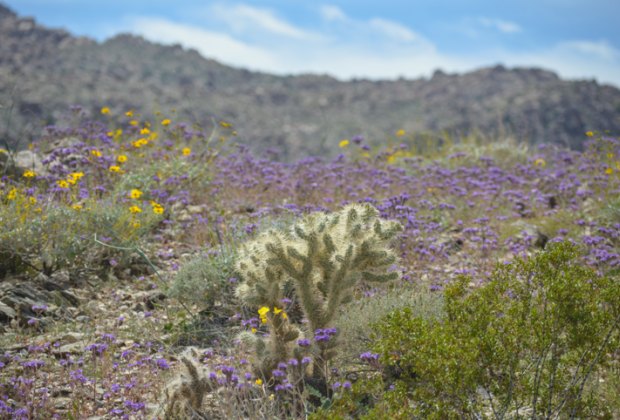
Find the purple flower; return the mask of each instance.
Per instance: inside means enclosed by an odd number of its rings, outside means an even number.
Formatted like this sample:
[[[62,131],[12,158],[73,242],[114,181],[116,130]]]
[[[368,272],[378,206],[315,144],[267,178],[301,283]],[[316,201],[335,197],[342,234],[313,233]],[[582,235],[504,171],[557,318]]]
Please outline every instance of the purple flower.
[[[170,366],[166,359],[162,358],[159,358],[155,360],[157,367],[163,370],[166,370],[170,368]]]
[[[375,353],[367,352],[365,352],[359,355],[360,359],[367,362],[373,362],[378,360],[379,358],[379,354]]]
[[[128,400],[127,399],[124,403],[125,406],[129,408],[134,412],[142,410],[145,408],[145,404],[142,402],[138,402],[140,401],[135,402]]]
[[[28,361],[24,362],[21,364],[23,367],[36,369],[45,365],[45,362],[41,360],[30,360],[32,361]]]
[[[311,343],[310,340],[303,338],[305,339],[299,339],[297,342],[300,347],[306,347],[310,346]]]
[[[40,304],[36,304],[31,306],[32,311],[39,313],[42,313],[48,310],[48,306],[44,304],[38,305]]]
[[[316,329],[314,338],[316,342],[326,342],[330,340],[337,333],[337,329],[335,328],[328,328],[324,329]]]
[[[108,349],[108,345],[104,343],[94,343],[87,346],[86,346],[85,350],[90,351],[94,354],[101,355]]]

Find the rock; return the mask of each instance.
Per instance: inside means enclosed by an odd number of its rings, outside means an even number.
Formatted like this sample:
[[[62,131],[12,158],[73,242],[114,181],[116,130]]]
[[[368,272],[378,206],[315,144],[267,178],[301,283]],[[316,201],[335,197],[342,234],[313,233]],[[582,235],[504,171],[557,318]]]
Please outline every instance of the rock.
[[[17,314],[16,311],[9,306],[0,301],[0,323],[7,323],[9,322],[16,317]]]
[[[193,218],[193,217],[190,213],[185,210],[182,210],[179,214],[177,218],[178,221],[181,222],[188,222],[192,220]]]
[[[38,175],[43,175],[48,174],[44,167],[41,161],[37,154],[29,150],[22,150],[16,154],[14,160],[14,164],[18,174],[23,174],[27,170],[32,170]]]
[[[187,211],[191,214],[199,214],[203,212],[204,208],[204,206],[200,205],[188,205],[186,208]]]
[[[77,354],[82,353],[87,345],[87,343],[83,341],[79,341],[74,343],[66,344],[52,350],[52,353],[56,355]]]
[[[86,323],[90,322],[91,318],[85,315],[80,315],[75,318],[76,321],[82,323]]]
[[[74,332],[70,332],[62,336],[59,340],[59,341],[67,344],[71,344],[79,341],[84,339],[85,334],[81,333]]]
[[[64,398],[56,398],[54,401],[54,406],[55,408],[60,410],[69,409],[72,405],[72,399],[63,397]]]

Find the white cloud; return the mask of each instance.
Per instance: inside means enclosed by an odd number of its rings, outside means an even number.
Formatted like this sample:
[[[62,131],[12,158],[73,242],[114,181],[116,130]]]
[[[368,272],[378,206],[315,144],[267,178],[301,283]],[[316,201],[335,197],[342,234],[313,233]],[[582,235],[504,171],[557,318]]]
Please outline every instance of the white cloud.
[[[245,4],[232,5],[217,4],[210,8],[212,13],[215,18],[225,22],[237,32],[242,32],[249,33],[258,29],[282,36],[300,40],[310,40],[320,38],[319,35],[295,26],[284,20],[276,16],[274,12],[268,9],[258,8]]]
[[[484,17],[480,17],[478,20],[479,23],[486,27],[492,28],[504,33],[514,33],[521,32],[522,28],[516,23],[499,19],[493,19]]]
[[[338,7],[333,5],[323,5],[320,9],[320,13],[324,20],[331,21],[347,21],[348,19],[347,15]]]
[[[421,38],[407,27],[395,22],[379,18],[372,18],[369,23],[371,27],[377,30],[387,36],[400,41],[409,42],[415,41]]]
[[[507,66],[540,67],[551,69],[566,78],[596,78],[601,82],[612,83],[620,86],[620,52],[607,41],[571,40],[532,52],[516,52],[506,49],[476,53],[444,53],[432,43],[404,26],[377,18],[366,21],[345,17],[345,21],[333,19],[325,27],[325,36],[320,38],[289,39],[292,37],[263,38],[250,35],[211,30],[157,18],[140,18],[131,20],[129,27],[121,28],[141,35],[154,41],[166,43],[178,43],[198,50],[206,57],[215,59],[225,64],[278,74],[326,73],[342,79],[358,78],[391,79],[402,76],[410,78],[430,76],[435,69],[440,68],[448,72],[462,72],[501,63]],[[297,33],[276,25],[269,28],[270,32]],[[377,36],[377,31],[381,31],[385,36]]]
[[[253,46],[238,40],[224,33],[214,32],[197,27],[173,22],[165,19],[143,17],[134,19],[130,23],[130,31],[136,33],[154,41],[167,44],[178,43],[186,47],[194,48],[209,58],[215,58],[228,64],[257,70],[264,69],[275,69],[277,60],[266,48]]]
[[[603,40],[595,42],[586,40],[577,40],[562,43],[559,45],[559,49],[564,49],[581,54],[593,56],[606,60],[612,60],[620,57],[620,51],[616,49],[607,41]]]

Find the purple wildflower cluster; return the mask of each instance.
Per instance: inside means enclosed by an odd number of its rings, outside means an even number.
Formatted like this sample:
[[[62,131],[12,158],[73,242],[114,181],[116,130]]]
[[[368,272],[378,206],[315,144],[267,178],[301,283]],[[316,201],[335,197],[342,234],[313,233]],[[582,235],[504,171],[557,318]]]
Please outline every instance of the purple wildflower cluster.
[[[121,128],[85,121],[72,128],[50,127],[32,150],[41,154],[43,168],[31,178],[0,178],[0,205],[20,210],[28,226],[56,207],[72,212],[71,222],[92,210],[106,207],[127,210],[118,220],[133,222],[117,231],[76,232],[71,236],[90,238],[97,232],[99,241],[108,247],[96,264],[119,275],[127,271],[126,259],[112,248],[126,232],[131,231],[155,244],[152,253],[158,264],[173,272],[178,266],[178,251],[171,244],[182,243],[209,253],[219,253],[225,244],[255,234],[274,223],[314,211],[333,211],[350,202],[372,203],[384,218],[397,220],[405,227],[398,244],[404,282],[423,281],[432,291],[441,292],[443,285],[462,273],[483,282],[497,260],[507,262],[530,254],[550,242],[569,240],[582,245],[586,252],[584,263],[602,272],[620,267],[620,221],[617,216],[620,187],[620,140],[606,136],[594,138],[579,152],[550,146],[538,148],[528,155],[479,154],[466,149],[443,153],[437,159],[415,156],[409,144],[396,144],[373,152],[362,135],[351,137],[351,144],[335,159],[308,157],[295,162],[278,162],[271,153],[259,158],[243,146],[223,154],[202,145],[212,136],[187,124],[150,124],[130,116]],[[159,389],[154,383],[173,367],[162,350],[152,343],[125,344],[116,332],[99,335],[77,350],[64,350],[69,343],[59,342],[36,344],[0,356],[0,417],[15,418],[102,416],[146,418],[148,402],[156,401]],[[334,327],[314,330],[313,338],[296,340],[303,357],[282,361],[272,373],[275,383],[263,384],[282,394],[295,390],[294,376],[313,362],[310,353],[335,345],[338,332]],[[213,381],[229,389],[255,389],[257,380],[244,359],[222,357],[217,350],[200,356]],[[26,323],[30,335],[43,333],[57,308],[32,302]],[[63,390],[79,408],[56,409],[52,401],[53,389]],[[157,307],[141,309],[141,319],[158,326]],[[133,320],[117,312],[113,320],[115,328],[125,328]],[[376,354],[365,352],[358,359],[374,367],[380,363]],[[255,317],[240,321],[247,330],[263,328],[259,319]],[[332,384],[334,389],[350,389],[349,380]],[[36,246],[23,255],[39,255]],[[365,296],[371,300],[375,290],[364,290]],[[281,301],[288,313],[292,301]],[[228,306],[229,295],[217,300]],[[124,300],[116,296],[115,304],[122,305]],[[144,287],[152,280],[145,276]]]
[[[314,335],[314,340],[318,343],[322,343],[330,341],[337,333],[337,329],[335,328],[327,328],[325,329],[319,329],[315,330]]]

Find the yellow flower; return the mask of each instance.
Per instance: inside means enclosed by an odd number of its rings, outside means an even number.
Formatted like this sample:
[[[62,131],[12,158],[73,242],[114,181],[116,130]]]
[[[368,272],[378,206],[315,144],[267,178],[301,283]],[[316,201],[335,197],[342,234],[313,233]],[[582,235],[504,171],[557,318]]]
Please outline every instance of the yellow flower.
[[[140,190],[136,189],[132,189],[130,193],[130,197],[133,199],[137,199],[141,197],[143,193]]]
[[[344,148],[348,146],[349,145],[349,141],[348,139],[344,139],[340,141],[338,145],[340,148]]]
[[[134,206],[136,205],[129,207],[129,211],[134,214],[136,214],[142,212],[142,209],[138,206]]]
[[[125,115],[126,116],[130,118],[133,117],[134,113],[133,114],[133,110],[130,110],[126,112]]]
[[[258,311],[258,313],[260,317],[262,323],[267,323],[267,313],[271,311],[270,310],[269,307],[263,306]]]
[[[83,206],[79,204],[75,204],[71,206],[73,207],[72,208],[77,211],[82,210]]]
[[[99,150],[93,149],[95,150],[91,150],[91,155],[93,155],[95,157],[101,157],[102,155],[102,154]]]
[[[591,137],[595,136],[594,135],[593,131],[588,131],[584,134],[586,134],[586,136]]]
[[[255,380],[255,384],[259,386],[261,386],[263,383],[263,381],[259,378]]]
[[[7,199],[10,200],[14,200],[17,196],[17,189],[13,187],[8,193],[7,195]]]
[[[538,159],[536,159],[534,163],[537,167],[538,166],[544,167],[546,165],[546,161],[544,159],[540,158]]]
[[[613,169],[612,168],[608,168],[605,170],[605,174],[610,175],[613,173]]]
[[[32,205],[36,204],[37,200],[35,197],[30,196],[28,199],[29,203]]]
[[[273,401],[275,398],[275,393],[274,395],[273,393],[269,395],[269,400]]]
[[[110,111],[109,107],[102,107],[101,110],[101,114],[106,115],[110,113]]]
[[[149,143],[148,142],[146,139],[142,138],[132,142],[132,146],[135,148],[139,148]]]
[[[150,140],[156,140],[158,137],[158,133],[156,132],[151,132],[150,136]]]
[[[134,127],[139,125],[139,122],[136,120],[132,120],[128,123],[132,126],[134,126]]]
[[[189,156],[191,153],[191,149],[188,147],[186,147],[182,149],[182,154],[185,156]]]
[[[28,170],[23,173],[23,177],[30,178],[32,178],[36,176],[35,172],[31,170]]]
[[[141,129],[140,133],[141,135],[145,135],[150,133],[150,129],[145,127]]]
[[[69,186],[68,182],[64,180],[59,180],[58,182],[57,180],[57,185],[61,188],[68,188]]]
[[[120,163],[123,163],[127,161],[127,156],[125,155],[120,155],[117,157],[117,161]]]
[[[256,333],[257,331],[258,330],[254,327],[252,327],[251,330],[252,333]]]
[[[163,206],[159,205],[153,205],[153,212],[156,214],[163,214],[164,210]]]
[[[171,121],[171,120],[166,118],[161,121],[161,125],[163,126],[167,126],[170,125]]]
[[[400,129],[394,134],[398,137],[401,137],[405,135],[406,133],[404,129]]]
[[[84,173],[82,172],[74,172],[70,174],[68,179],[66,180],[73,185],[80,179],[84,176]]]
[[[110,166],[109,169],[110,172],[118,173],[122,171],[121,170],[119,166],[113,165],[114,166]]]
[[[222,128],[232,128],[233,126],[232,124],[225,121],[220,121],[219,124]]]
[[[141,225],[139,221],[135,221],[132,223],[132,227],[136,229],[140,227]]]

